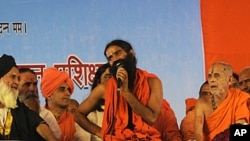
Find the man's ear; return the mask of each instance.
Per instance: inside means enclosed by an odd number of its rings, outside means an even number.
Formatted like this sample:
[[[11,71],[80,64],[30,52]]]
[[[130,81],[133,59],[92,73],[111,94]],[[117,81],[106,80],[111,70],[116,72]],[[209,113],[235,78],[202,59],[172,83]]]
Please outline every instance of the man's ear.
[[[52,99],[52,95],[50,96],[49,97],[48,95],[47,100],[51,100]]]
[[[129,53],[131,56],[135,56],[135,54],[134,50],[130,49]]]
[[[233,83],[233,78],[234,80],[233,76],[230,76],[229,79],[229,85],[232,85]]]

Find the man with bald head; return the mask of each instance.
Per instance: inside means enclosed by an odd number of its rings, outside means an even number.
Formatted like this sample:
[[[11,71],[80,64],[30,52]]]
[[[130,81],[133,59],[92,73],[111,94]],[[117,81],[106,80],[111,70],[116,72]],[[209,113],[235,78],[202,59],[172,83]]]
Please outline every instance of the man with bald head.
[[[230,125],[235,124],[249,124],[249,111],[247,105],[247,101],[250,96],[246,93],[236,88],[230,88],[230,84],[232,83],[232,77],[233,71],[232,67],[228,64],[224,62],[215,62],[208,70],[208,81],[211,94],[210,102],[204,102],[200,99],[197,100],[195,111],[195,140],[198,141],[204,140],[205,141],[229,140],[229,129]]]
[[[247,92],[249,95],[250,93],[250,66],[248,67],[246,67],[242,69],[239,75],[239,86],[241,90]]]

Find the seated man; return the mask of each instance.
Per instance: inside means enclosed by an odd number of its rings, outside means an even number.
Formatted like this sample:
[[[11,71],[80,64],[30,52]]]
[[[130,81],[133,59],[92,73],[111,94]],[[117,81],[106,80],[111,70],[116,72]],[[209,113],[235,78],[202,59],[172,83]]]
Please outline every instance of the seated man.
[[[38,93],[38,89],[37,84],[38,80],[37,80],[35,72],[29,68],[19,68],[20,76],[20,84],[18,88],[19,92],[19,96],[18,96],[21,103],[23,103],[29,108],[34,111],[38,113],[42,116],[46,115],[46,119],[48,121],[49,121],[49,125],[56,138],[59,139],[61,134],[60,135],[60,130],[56,120],[52,120],[54,119],[54,115],[45,108],[41,108],[40,106],[40,102]],[[59,132],[56,134],[57,130]],[[48,120],[47,119],[51,119],[49,120]]]
[[[26,106],[32,110],[36,111],[38,114],[40,111],[40,103],[38,91],[38,87],[37,86],[38,80],[37,80],[35,72],[29,68],[19,68],[20,76],[20,83],[18,88],[19,92],[19,98],[20,102],[24,103]]]
[[[74,91],[74,86],[73,82],[69,76],[66,72],[60,72],[57,68],[51,67],[52,68],[47,68],[44,72],[40,85],[42,94],[45,99],[46,103],[44,108],[47,110],[41,110],[40,114],[43,119],[53,128],[58,128],[52,132],[57,136],[60,135],[59,139],[62,140],[72,141],[75,140],[79,140],[85,141],[84,137],[80,132],[83,130],[79,130],[80,127],[75,124],[74,118],[73,114],[67,111],[67,108],[69,104],[72,95]],[[48,116],[47,117],[48,113],[52,113],[54,116],[52,117]]]
[[[232,81],[232,72],[233,74],[232,68],[229,64],[222,62],[215,62],[208,70],[208,81],[210,89],[211,95],[211,102],[205,102],[204,99],[198,99],[195,110],[195,140],[199,141],[206,140],[204,141],[219,140],[229,140],[229,136],[228,131],[231,124],[249,124],[249,111],[247,107],[247,101],[250,96],[247,93],[243,92],[236,88],[229,88]],[[219,139],[215,136],[220,136],[220,139]],[[220,134],[225,134],[221,137]],[[202,138],[204,133],[204,139]]]
[[[83,130],[75,121],[75,124],[77,132],[76,131],[74,141],[93,141],[91,140],[91,136],[87,131]],[[67,107],[67,111],[73,114],[75,114],[76,111],[79,105],[79,102],[75,99],[70,99],[69,105]]]
[[[95,75],[91,89],[91,91],[98,85],[102,83],[106,83],[112,76],[112,74],[110,72],[109,67],[110,67],[108,63],[106,63],[104,64],[98,68],[95,74]],[[88,114],[88,119],[92,122],[96,124],[101,127],[102,127],[103,116],[104,112],[104,100],[103,100],[99,102],[93,110],[93,111]],[[103,140],[99,137],[93,134],[91,134],[91,138],[90,141],[101,141]]]
[[[187,106],[186,111],[186,115],[181,122],[180,129],[181,127],[181,132],[183,139],[183,141],[193,141],[194,139],[194,133],[195,111],[195,107],[197,100],[198,99],[193,98],[190,98],[186,99],[186,104]],[[208,83],[208,81],[205,81],[201,86],[199,92],[199,99],[203,99],[204,102],[206,102],[210,103],[210,99],[211,95],[210,90]]]
[[[240,71],[239,78],[239,88],[243,91],[249,94],[250,94],[250,67],[246,67],[244,68]]]
[[[112,72],[113,76],[105,83],[98,84],[87,98],[81,103],[75,115],[75,119],[81,127],[94,134],[100,137],[105,141],[114,140],[112,141],[123,140],[141,140],[148,141],[152,140],[157,141],[161,140],[159,131],[151,126],[156,122],[156,121],[161,111],[162,103],[162,97],[163,93],[161,80],[155,75],[146,71],[136,67],[136,60],[135,53],[130,43],[122,40],[114,40],[107,44],[104,53],[111,67]],[[102,127],[89,121],[87,116],[101,100],[105,100],[105,104],[103,122]]]
[[[56,139],[52,133],[49,127],[41,117],[35,112],[26,107],[24,104],[19,101],[18,96],[18,87],[20,79],[20,74],[14,59],[12,56],[7,55],[3,54],[0,58],[0,140],[26,140],[31,141],[48,140],[55,141]]]
[[[195,121],[194,116],[195,116],[194,112],[195,106],[197,99],[193,98],[188,98],[185,100],[186,104],[186,115],[182,120],[180,126],[180,130],[183,140],[184,141],[191,141],[193,140],[194,132],[194,119]]]

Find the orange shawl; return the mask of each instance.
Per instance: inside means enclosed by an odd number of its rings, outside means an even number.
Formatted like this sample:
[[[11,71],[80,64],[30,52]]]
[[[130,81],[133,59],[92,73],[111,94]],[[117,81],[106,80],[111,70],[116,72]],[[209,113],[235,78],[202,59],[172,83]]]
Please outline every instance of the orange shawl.
[[[129,116],[128,118],[128,106],[127,102],[123,96],[122,95],[117,95],[117,84],[115,78],[110,78],[107,84],[107,88],[105,94],[105,105],[103,121],[102,130],[102,137],[104,141],[108,141],[112,138],[113,141],[120,141],[127,140],[135,138],[144,139],[148,139],[156,141],[160,141],[160,133],[154,128],[150,126],[145,122],[143,120],[140,116],[136,114],[132,111],[132,122],[134,125],[134,129],[133,131],[127,128]],[[145,71],[138,69],[136,71],[136,79],[134,84],[135,84],[133,93],[142,104],[147,105],[150,95],[150,90],[147,79],[150,77],[157,77],[153,74],[150,74]],[[116,110],[115,118],[116,120],[117,121],[113,122],[114,118],[114,114]],[[113,128],[113,134],[111,137],[110,133]],[[112,126],[112,121],[114,124],[114,128],[110,127]]]
[[[194,138],[194,130],[195,126],[194,128],[195,114],[195,110],[192,110],[188,112],[181,122],[180,126],[180,130],[183,138],[183,141],[193,140]]]
[[[186,108],[186,114],[190,111],[192,107],[195,107],[197,100],[198,99],[192,98],[187,98],[186,100],[185,98]]]
[[[181,136],[177,122],[177,120],[174,112],[170,106],[170,105],[164,98],[162,104],[162,109],[160,114],[156,122],[153,126],[154,127],[161,133],[161,137],[162,141],[180,141],[182,140]]]
[[[76,131],[75,127],[75,123],[73,114],[72,114],[68,112],[64,112],[61,116],[59,121],[58,122],[62,135],[61,133],[60,141],[74,141],[74,135]]]
[[[250,96],[246,93],[239,90],[240,89],[231,88],[233,89],[229,89],[228,95],[226,99],[222,102],[212,114],[206,117],[204,125],[204,129],[203,129],[205,137],[205,140],[209,141],[213,139],[216,135],[228,129],[231,124],[235,124],[236,121],[240,119],[246,119],[249,124],[249,111],[247,105],[247,100]]]

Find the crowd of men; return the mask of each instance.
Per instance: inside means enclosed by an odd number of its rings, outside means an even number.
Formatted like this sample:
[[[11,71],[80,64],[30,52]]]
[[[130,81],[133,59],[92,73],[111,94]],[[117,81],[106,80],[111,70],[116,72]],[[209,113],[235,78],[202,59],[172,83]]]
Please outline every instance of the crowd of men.
[[[24,140],[37,141],[42,140],[57,141],[96,141],[98,140],[109,141],[204,141],[228,140],[230,136],[229,129],[230,125],[237,124],[248,125],[250,117],[249,113],[250,105],[250,67],[243,68],[239,75],[235,74],[231,65],[225,62],[216,62],[208,68],[207,80],[201,85],[198,98],[188,98],[186,101],[186,115],[183,119],[179,128],[174,111],[167,100],[163,98],[162,80],[156,75],[136,67],[137,61],[134,50],[130,43],[124,40],[116,39],[107,44],[104,50],[104,55],[107,59],[107,63],[103,65],[97,70],[90,94],[87,98],[79,102],[71,98],[74,91],[74,84],[67,72],[61,71],[54,67],[50,67],[45,70],[40,84],[41,94],[45,100],[45,105],[40,105],[40,100],[38,92],[38,81],[33,70],[26,68],[18,68],[14,58],[10,55],[3,54],[0,59],[0,140]]]

